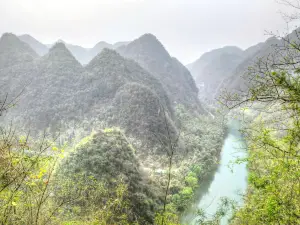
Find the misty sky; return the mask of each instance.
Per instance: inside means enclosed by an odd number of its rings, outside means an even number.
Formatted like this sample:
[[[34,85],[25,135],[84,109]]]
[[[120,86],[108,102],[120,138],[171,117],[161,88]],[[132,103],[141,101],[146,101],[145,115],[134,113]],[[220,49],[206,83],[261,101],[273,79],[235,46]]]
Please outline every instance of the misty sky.
[[[145,33],[152,33],[159,38],[170,53],[185,64],[194,61],[204,52],[227,45],[234,45],[245,48],[257,43],[266,39],[265,30],[274,31],[283,30],[286,26],[279,13],[279,9],[286,11],[285,7],[276,3],[275,0],[0,0],[0,33],[11,32],[18,34],[28,33],[44,43],[51,43],[61,38],[70,43],[90,47],[100,41],[114,42],[132,40]]]

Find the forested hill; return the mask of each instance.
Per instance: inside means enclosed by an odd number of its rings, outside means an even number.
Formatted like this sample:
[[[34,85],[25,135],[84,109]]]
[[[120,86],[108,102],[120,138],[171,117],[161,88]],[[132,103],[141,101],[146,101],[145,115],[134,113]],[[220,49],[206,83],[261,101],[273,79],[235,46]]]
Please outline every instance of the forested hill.
[[[45,45],[40,42],[31,36],[27,34],[22,35],[18,36],[19,39],[24,42],[28,44],[38,55],[42,56],[46,54],[49,50],[49,48]]]
[[[245,197],[244,206],[236,212],[235,217],[231,224],[299,224],[300,218],[299,202],[300,198],[299,185],[299,155],[299,104],[300,100],[299,81],[299,61],[300,49],[299,28],[290,33],[281,36],[275,35],[259,46],[259,50],[237,67],[236,73],[224,81],[223,87],[228,90],[220,99],[224,106],[235,109],[244,124],[243,134],[246,139],[248,155],[245,160],[248,164],[249,171],[248,180],[248,191]]]
[[[199,98],[212,98],[212,100],[214,96],[213,94],[220,84],[224,78],[230,76],[237,66],[239,64],[243,61],[244,57],[244,52],[240,48],[233,46],[229,46],[222,48],[213,50],[202,55],[199,59],[192,63],[187,66],[191,72],[193,76],[198,87],[200,88],[201,92]]]
[[[67,48],[81,64],[86,65],[102,51],[106,48],[111,49],[115,49],[122,55],[127,58],[133,59],[160,81],[164,87],[172,101],[184,105],[192,111],[200,114],[204,112],[198,100],[198,90],[192,77],[188,70],[176,59],[170,56],[164,47],[154,35],[150,34],[146,34],[131,42],[119,42],[112,44],[102,41],[98,42],[92,49],[87,49],[80,46],[69,44],[59,40],[59,42],[64,43]],[[32,47],[39,55],[43,56],[49,51],[47,46],[43,44],[29,35],[22,35],[18,37]]]
[[[258,60],[261,59],[265,59],[269,58],[269,60],[273,60],[273,54],[276,50],[276,46],[280,46],[284,43],[278,39],[274,37],[271,37],[264,42],[249,48],[252,51],[249,51],[250,55],[246,55],[245,59],[239,64],[236,67],[233,71],[232,74],[224,79],[219,87],[218,94],[221,94],[222,90],[225,89],[229,89],[229,90],[233,89],[237,91],[245,90],[247,87],[247,75],[244,74],[249,72],[248,68],[255,67]]]
[[[12,99],[20,94],[22,91],[28,84],[36,68],[34,62],[38,59],[38,55],[31,49],[29,45],[19,40],[15,35],[8,33],[2,35],[0,39],[0,61],[1,93],[2,99],[6,93],[12,93],[6,98]]]
[[[117,188],[121,181],[113,182],[112,174],[119,175],[128,187],[128,204],[141,206],[128,214],[131,222],[137,219],[144,224],[152,224],[156,213],[162,206],[167,179],[168,161],[171,154],[177,169],[172,186],[172,192],[168,192],[168,201],[164,204],[171,204],[174,215],[183,211],[191,200],[197,184],[214,166],[221,149],[224,130],[221,118],[213,118],[204,111],[197,97],[198,90],[189,71],[176,59],[172,58],[155,36],[147,34],[123,47],[123,42],[117,44],[119,52],[105,47],[102,51],[103,42],[96,46],[99,52],[86,66],[82,65],[64,42],[58,42],[45,53],[45,49],[39,43],[28,36],[21,36],[43,56],[40,56],[26,43],[13,34],[2,35],[0,42],[0,80],[4,87],[0,91],[0,98],[15,104],[1,116],[1,123],[4,127],[10,127],[12,122],[17,129],[16,135],[23,135],[29,130],[32,138],[37,139],[45,134],[50,138],[60,137],[53,142],[59,146],[67,144],[66,163],[78,164],[76,168],[70,168],[57,176],[78,176],[82,173],[94,176],[98,182],[103,182],[111,188]],[[89,166],[90,162],[100,170],[96,172]],[[186,175],[194,182],[184,182]],[[118,158],[103,160],[106,156]],[[91,160],[92,155],[100,161]],[[173,194],[177,196],[176,201],[172,199]],[[117,170],[124,167],[124,171]],[[134,168],[129,168],[129,163]]]
[[[119,48],[117,50],[120,54],[137,62],[145,69],[155,76],[163,85],[168,94],[173,102],[184,105],[188,108],[199,113],[204,113],[202,108],[198,99],[198,90],[194,81],[189,71],[176,59],[170,56],[164,47],[154,35],[150,34],[146,34],[126,45]]]
[[[233,89],[240,90],[245,87],[244,78],[242,77],[249,67],[253,66],[257,61],[258,58],[267,57],[274,51],[274,46],[282,44],[278,39],[273,37],[263,42],[259,43],[244,50],[238,48],[234,46],[228,46],[205,53],[197,60],[187,66],[194,77],[197,85],[200,90],[199,98],[206,99],[214,102],[217,99],[224,89],[232,90]]]
[[[141,55],[139,51],[143,54],[143,61],[136,59],[149,69],[144,69],[135,61],[124,58],[113,50],[105,49],[94,58],[89,64],[84,67],[80,64],[67,48],[65,44],[61,42],[55,44],[46,55],[39,57],[28,45],[21,41],[14,34],[4,34],[1,40],[2,46],[1,52],[5,55],[1,63],[9,58],[18,57],[19,62],[17,67],[11,67],[6,70],[1,70],[1,78],[7,80],[6,90],[16,97],[22,85],[24,89],[20,102],[11,112],[10,116],[16,118],[27,126],[33,126],[39,129],[51,128],[53,130],[57,129],[59,124],[61,130],[67,129],[71,121],[79,122],[85,120],[92,122],[103,120],[110,125],[120,126],[134,136],[138,135],[148,142],[153,139],[153,133],[160,133],[163,129],[163,111],[165,111],[171,128],[176,132],[179,122],[175,115],[175,109],[180,103],[192,113],[205,114],[197,98],[197,89],[189,72],[179,61],[171,57],[158,40],[152,35],[148,34],[129,44],[128,50],[123,52]],[[134,51],[137,42],[140,46]],[[10,48],[8,48],[6,43],[10,43]],[[134,123],[138,119],[139,125]],[[144,60],[149,57],[150,61]]]
[[[4,34],[3,34],[0,40],[0,63],[1,69],[5,69],[5,68],[17,65],[22,63],[31,62],[36,58],[38,57],[37,53],[30,48],[30,46],[23,42],[18,39],[15,35],[8,33]]]
[[[275,69],[282,63],[282,56],[286,56],[288,58],[293,56],[296,54],[295,49],[287,49],[286,46],[287,44],[292,45],[294,41],[296,44],[299,40],[299,28],[292,32],[281,37],[273,36],[267,39],[266,41],[253,46],[245,50],[245,53],[248,53],[246,58],[238,65],[230,76],[223,80],[222,84],[219,88],[219,94],[221,93],[222,89],[224,89],[240,91],[246,90],[249,86],[249,82],[250,74],[257,70],[259,66],[258,61],[266,62],[270,70]],[[280,56],[278,52],[280,52]]]
[[[17,67],[11,67],[6,70],[1,70],[1,78],[7,79],[6,88],[14,97],[18,95],[19,88],[24,85],[20,103],[12,110],[10,116],[17,118],[25,125],[40,130],[50,127],[54,130],[60,126],[61,129],[67,129],[68,125],[71,121],[81,122],[86,119],[90,122],[97,120],[101,118],[112,125],[120,126],[125,129],[133,130],[133,124],[128,120],[129,116],[135,117],[139,115],[139,122],[150,117],[142,114],[151,112],[152,111],[142,110],[142,106],[146,103],[148,95],[147,92],[152,93],[155,104],[149,105],[150,109],[154,107],[153,117],[153,121],[148,123],[155,127],[159,119],[158,112],[162,113],[165,110],[170,119],[176,121],[174,114],[174,109],[175,105],[171,103],[167,94],[159,81],[133,61],[125,59],[116,52],[112,50],[105,49],[90,62],[85,68],[79,63],[66,47],[64,43],[57,43],[50,49],[48,53],[40,58],[35,55],[35,59],[30,58],[31,63],[22,65],[27,59],[23,60],[22,56],[35,53],[14,35],[10,34],[9,38],[4,35],[3,42],[14,41],[9,51],[4,59],[15,57],[13,53],[21,51],[20,62]],[[131,99],[135,93],[131,93],[131,87],[140,86],[145,91],[139,92],[139,104]],[[145,133],[147,129],[141,129],[134,135]],[[127,86],[128,89],[121,88],[127,84],[133,84],[136,86]],[[125,106],[134,109],[130,112]],[[130,94],[129,99],[121,94],[127,95]],[[23,43],[26,48],[21,49]],[[122,103],[124,108],[119,108]],[[28,73],[22,74],[28,69]],[[19,49],[14,50],[14,46]],[[122,99],[121,103],[117,99]],[[157,130],[152,130],[152,132],[157,132]],[[123,115],[124,119],[120,121]],[[137,107],[133,107],[135,103]],[[124,122],[125,119],[129,121]]]

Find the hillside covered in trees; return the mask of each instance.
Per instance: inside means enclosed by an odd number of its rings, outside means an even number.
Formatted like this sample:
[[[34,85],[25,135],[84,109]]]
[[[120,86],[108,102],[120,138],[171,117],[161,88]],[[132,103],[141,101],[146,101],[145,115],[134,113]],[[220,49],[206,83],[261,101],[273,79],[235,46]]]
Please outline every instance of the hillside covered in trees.
[[[221,149],[225,126],[221,118],[213,117],[205,111],[197,97],[198,91],[190,73],[178,60],[172,58],[155,36],[147,34],[129,44],[127,49],[121,47],[116,51],[105,48],[86,65],[81,65],[63,42],[58,42],[47,51],[37,53],[26,43],[13,34],[7,33],[0,38],[1,83],[5,84],[1,92],[2,103],[10,108],[2,112],[1,121],[3,131],[2,148],[5,163],[14,163],[1,173],[6,177],[2,182],[3,196],[12,196],[2,202],[1,220],[5,223],[19,223],[18,216],[23,217],[21,224],[37,219],[39,224],[46,220],[56,224],[55,220],[75,220],[79,223],[97,218],[96,214],[109,217],[102,219],[112,225],[118,220],[129,223],[152,224],[160,212],[169,213],[173,217],[165,219],[176,221],[192,199],[198,184],[215,166]],[[111,215],[104,215],[98,209],[107,201],[113,201],[122,193],[123,205],[112,206]],[[15,191],[17,186],[30,194],[25,198],[15,199]],[[23,208],[14,216],[8,216],[12,209],[12,204]],[[27,179],[40,189],[32,193]],[[40,139],[48,144],[46,148],[38,148]],[[31,210],[35,215],[30,217],[26,215],[25,210]],[[25,178],[16,181],[14,176],[23,176],[19,174],[24,173]],[[29,199],[31,194],[39,196],[40,200]],[[7,129],[16,129],[16,131],[5,136]],[[87,186],[90,182],[98,187],[94,190]],[[116,215],[114,210],[119,210],[125,217]],[[15,166],[21,166],[19,173],[14,172]],[[69,199],[80,194],[85,195],[78,199]],[[43,213],[46,209],[53,210],[53,214]],[[23,169],[26,158],[30,160]],[[10,150],[16,155],[11,159]],[[68,201],[60,205],[56,205],[61,201]],[[40,171],[37,177],[31,175]],[[71,188],[73,182],[79,184]],[[36,47],[42,47],[34,41]],[[144,56],[136,59],[135,55]],[[40,178],[47,183],[40,183]],[[31,201],[29,206],[25,201]],[[14,162],[15,157],[20,159]]]
[[[159,39],[150,32],[128,41],[133,35],[110,38],[111,42],[99,41],[87,48],[60,40],[52,44],[44,44],[52,38],[38,40],[27,34],[3,33],[0,39],[0,225],[146,225],[150,224],[161,225],[300,225],[300,70],[299,66],[300,48],[300,28],[293,23],[299,20],[300,0],[279,0],[281,6],[287,6],[296,12],[282,13],[288,26],[286,32],[267,33],[271,36],[254,45],[242,48],[233,46],[229,42],[221,48],[211,49],[209,41],[214,42],[220,37],[211,38],[203,42],[209,51],[199,56],[197,60],[185,66],[168,52],[170,45],[165,45],[159,40],[168,40],[166,33]],[[171,15],[180,15],[181,9],[191,5],[176,7],[178,3],[172,2],[167,25],[180,27],[185,19],[177,17],[173,22]],[[190,36],[189,29],[204,31],[189,24],[175,34],[181,37]],[[134,15],[145,6],[143,1],[137,3],[133,1],[126,8],[135,4]],[[107,23],[109,28],[121,32],[124,28],[110,26],[115,17],[111,16]],[[103,4],[107,19],[114,4]],[[183,54],[188,54],[190,45],[182,40]],[[201,9],[195,7],[186,18],[192,18]],[[99,13],[95,10],[89,16],[91,25]],[[228,8],[223,8],[219,18],[225,19],[223,13],[229,17]],[[35,7],[26,5],[27,15]],[[149,21],[154,31],[156,18]],[[211,30],[211,25],[207,19],[206,30]],[[135,18],[134,23],[148,24]],[[234,26],[234,36],[241,32]],[[122,20],[128,18],[118,11]],[[129,35],[132,28],[124,26]],[[83,34],[89,27],[81,27]],[[82,40],[88,38],[95,39],[86,34]],[[46,8],[51,11],[52,2]],[[98,29],[105,31],[103,24]],[[158,20],[163,25],[166,21]],[[58,26],[57,31],[63,32]]]

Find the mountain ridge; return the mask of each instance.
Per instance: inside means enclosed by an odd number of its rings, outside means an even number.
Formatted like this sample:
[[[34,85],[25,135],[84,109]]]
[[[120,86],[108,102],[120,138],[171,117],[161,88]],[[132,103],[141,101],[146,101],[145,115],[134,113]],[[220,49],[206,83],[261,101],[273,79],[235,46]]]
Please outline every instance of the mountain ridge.
[[[15,35],[11,33],[5,33],[1,36],[0,41],[0,57],[1,62],[0,67],[2,68],[11,66],[23,62],[30,62],[37,58],[38,58],[38,54],[26,43],[22,41]]]
[[[44,56],[51,48],[55,43],[60,42],[64,43],[68,49],[72,54],[82,65],[86,65],[87,64],[100,52],[105,48],[115,49],[121,46],[126,45],[131,42],[126,41],[122,41],[111,44],[104,41],[100,41],[93,46],[95,47],[90,48],[86,48],[79,45],[73,44],[71,44],[59,39],[53,44],[44,44],[28,34],[23,34],[18,36],[18,38],[22,41],[26,43],[40,56]]]
[[[129,58],[137,62],[145,69],[155,76],[163,85],[166,90],[174,103],[179,104],[183,104],[192,111],[200,113],[205,113],[198,99],[198,90],[190,73],[177,59],[171,57],[161,42],[152,34],[147,33],[141,36],[127,45],[119,48],[117,50],[123,57]]]

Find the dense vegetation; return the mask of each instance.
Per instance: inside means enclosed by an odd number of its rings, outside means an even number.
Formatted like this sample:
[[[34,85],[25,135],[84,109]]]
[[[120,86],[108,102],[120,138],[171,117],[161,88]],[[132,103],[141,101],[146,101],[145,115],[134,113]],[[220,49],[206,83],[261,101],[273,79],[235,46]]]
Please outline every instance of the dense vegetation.
[[[237,47],[233,46],[227,46],[220,49],[216,49],[211,51],[204,54],[198,59],[194,62],[188,65],[187,66],[191,72],[199,89],[201,93],[199,97],[203,99],[215,100],[215,96],[214,94],[216,90],[225,78],[231,75],[235,69],[248,55],[247,50],[243,51]]]
[[[216,213],[209,216],[203,208],[198,210],[197,224],[206,225],[221,225],[221,219],[229,215],[231,224],[300,224],[300,154],[299,150],[300,132],[300,69],[299,65],[300,47],[299,28],[290,34],[279,37],[275,36],[245,50],[234,47],[227,47],[206,53],[190,67],[196,81],[192,77],[189,71],[176,59],[171,56],[155,36],[146,34],[131,42],[111,44],[100,42],[91,49],[59,42],[50,47],[42,44],[28,35],[18,37],[13,34],[4,34],[0,41],[0,224],[7,225],[78,224],[136,224],[179,225],[181,217],[194,199],[196,192],[210,174],[217,167],[225,135],[227,118],[218,113],[214,102],[208,106],[200,103],[199,98],[211,100],[223,90],[219,100],[245,123],[241,131],[247,143],[247,157],[238,159],[236,163],[247,163],[249,171],[248,178],[248,188],[242,208],[233,200],[222,197]],[[196,85],[201,86],[203,82],[205,89],[199,93]],[[282,1],[298,8],[288,1]]]
[[[129,216],[133,216],[127,202],[127,185],[121,180],[116,181],[116,186],[110,185],[104,181],[95,178],[91,175],[87,175],[89,171],[85,173],[74,173],[72,178],[58,176],[60,175],[62,167],[66,171],[68,167],[64,167],[60,163],[64,155],[64,149],[58,148],[44,137],[43,141],[37,143],[32,141],[29,137],[22,137],[18,140],[13,132],[6,132],[2,129],[0,144],[1,149],[0,172],[0,202],[1,206],[0,213],[0,220],[1,224],[113,224],[117,223],[122,224],[130,224]],[[70,160],[67,156],[66,160]]]
[[[71,180],[76,183],[77,178],[86,177],[92,177],[98,181],[106,184],[106,188],[114,190],[121,181],[127,185],[127,196],[123,199],[128,202],[127,208],[131,209],[126,211],[127,216],[130,221],[138,221],[142,224],[153,223],[154,213],[157,209],[158,199],[151,189],[151,185],[147,184],[147,178],[142,175],[138,160],[135,154],[135,151],[120,131],[115,129],[106,129],[101,132],[94,134],[83,139],[77,146],[73,152],[71,152],[61,161],[57,171],[60,180]],[[80,201],[78,203],[82,210],[92,207],[92,203],[96,209],[98,205],[104,205],[106,201],[89,201],[87,198],[85,206]]]
[[[1,111],[1,148],[2,154],[0,170],[1,174],[1,189],[0,199],[2,224],[154,224],[177,224],[181,215],[193,198],[195,190],[206,175],[217,163],[224,134],[224,127],[221,119],[207,114],[197,99],[197,89],[190,74],[180,62],[170,57],[160,42],[152,35],[142,36],[138,41],[134,41],[130,48],[137,42],[141,44],[136,51],[150,58],[140,58],[141,67],[137,62],[123,57],[115,51],[106,49],[99,53],[87,66],[82,66],[62,42],[57,43],[41,58],[25,43],[12,34],[4,34],[0,40],[0,58],[3,65],[0,71],[0,79],[5,82],[5,87],[1,90],[0,99],[6,103]],[[159,56],[163,58],[170,66],[153,67]],[[161,56],[148,51],[153,47]],[[6,61],[10,56],[19,60]],[[13,121],[14,130],[10,121]]]
[[[168,167],[160,165],[161,173],[156,173],[157,167],[153,165],[153,171],[151,177],[140,164],[135,150],[120,130],[113,128],[104,130],[86,137],[79,142],[74,148],[70,149],[66,146],[62,147],[56,147],[55,142],[49,142],[45,136],[42,143],[37,143],[28,137],[17,138],[14,133],[7,133],[3,129],[1,144],[1,205],[3,210],[1,220],[5,224],[57,224],[62,220],[66,224],[113,224],[117,223],[124,224],[138,223],[143,224],[152,224],[156,213],[160,212],[164,196],[163,189],[167,181],[166,173]],[[156,219],[157,224],[161,224],[161,218],[165,218],[165,224],[169,220],[175,223],[177,219],[176,215],[185,209],[193,197],[193,193],[208,170],[203,168],[214,165],[211,161],[218,156],[217,146],[208,145],[204,148],[193,150],[194,146],[187,147],[196,155],[189,154],[190,158],[180,161],[183,157],[177,153],[174,160],[177,169],[172,169],[172,178],[168,200],[167,211],[163,214],[158,214]],[[198,123],[197,131],[202,132],[212,138],[216,136],[220,142],[223,134],[203,131],[204,124]],[[204,159],[196,157],[202,152]],[[209,153],[210,148],[215,148],[215,152]],[[205,141],[207,137],[201,137],[200,141]],[[162,161],[163,157],[155,156]],[[30,216],[25,212],[31,211]],[[183,140],[188,136],[182,136]]]
[[[245,159],[248,163],[250,172],[249,177],[249,187],[248,192],[245,198],[245,206],[236,212],[233,224],[299,224],[300,218],[300,181],[299,128],[299,103],[300,99],[299,78],[299,65],[298,58],[300,53],[299,49],[298,29],[291,34],[281,38],[278,45],[272,46],[273,50],[266,56],[259,59],[256,65],[249,69],[246,82],[251,88],[247,91],[240,94],[224,95],[223,100],[227,107],[232,108],[242,106],[243,112],[250,110],[251,119],[247,122],[244,130],[244,134],[248,144],[249,157]]]
[[[194,111],[202,113],[203,111],[198,99],[198,90],[194,81],[189,71],[175,58],[171,57],[167,51],[162,44],[158,41],[156,37],[151,34],[146,34],[126,45],[119,48],[117,50],[120,54],[124,56],[134,60],[139,63],[142,67],[153,74],[162,84],[164,88],[167,92],[172,102],[184,105],[187,109],[191,109]]]

